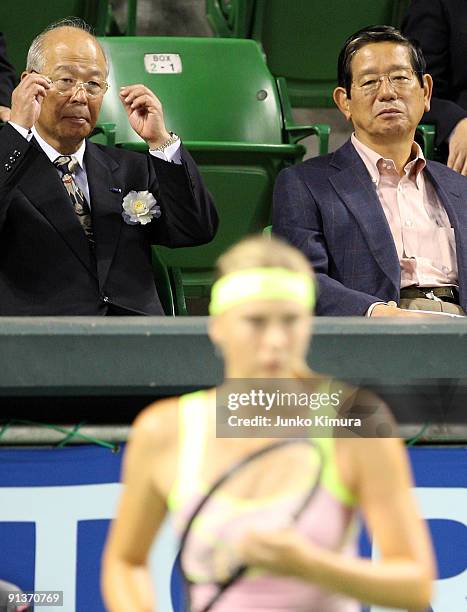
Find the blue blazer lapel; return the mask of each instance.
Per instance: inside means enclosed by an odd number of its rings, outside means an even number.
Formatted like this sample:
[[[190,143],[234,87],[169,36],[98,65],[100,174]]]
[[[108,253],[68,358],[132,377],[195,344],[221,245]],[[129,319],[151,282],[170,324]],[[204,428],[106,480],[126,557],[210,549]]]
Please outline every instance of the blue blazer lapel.
[[[43,215],[56,230],[60,236],[90,273],[95,276],[95,268],[91,256],[88,242],[73,208],[69,197],[56,169],[33,138],[34,149],[31,149],[31,161],[24,180],[22,180],[19,188],[28,198],[33,206]]]
[[[118,163],[93,143],[87,142],[84,160],[85,164],[90,194],[93,228],[96,244],[96,251],[99,286],[103,290],[119,239],[121,228],[122,201],[124,196],[123,185],[119,185],[113,174],[119,167]],[[110,191],[112,187],[117,188],[122,187],[122,192]]]
[[[440,168],[437,164],[428,161],[426,171],[436,190],[439,197],[445,208],[455,235],[459,282],[460,303],[465,308],[467,300],[467,202],[461,197],[459,181],[467,180],[459,176],[456,181],[452,180],[444,166]]]
[[[394,241],[386,218],[370,176],[364,164],[350,141],[338,149],[332,159],[331,164],[342,171],[332,175],[329,180],[337,193],[354,217],[366,239],[369,249],[383,272],[391,281],[399,292],[400,288],[400,265]]]

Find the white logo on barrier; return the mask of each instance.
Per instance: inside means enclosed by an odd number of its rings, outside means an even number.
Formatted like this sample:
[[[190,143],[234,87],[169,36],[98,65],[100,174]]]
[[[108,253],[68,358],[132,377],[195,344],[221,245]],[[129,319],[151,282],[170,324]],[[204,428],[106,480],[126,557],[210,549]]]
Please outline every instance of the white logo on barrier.
[[[36,523],[35,590],[60,590],[64,592],[64,603],[63,612],[73,612],[75,608],[77,539],[77,522],[85,520],[111,519],[114,515],[121,489],[120,483],[48,487],[0,487],[0,522],[32,522]],[[415,488],[416,495],[423,515],[426,519],[440,519],[457,521],[466,525],[467,506],[465,488]],[[169,582],[171,569],[177,546],[176,537],[167,522],[151,554],[151,574],[157,581],[158,600],[162,596],[164,603],[161,609],[168,610],[170,605]],[[434,612],[451,612],[464,609],[467,592],[467,569],[460,574],[437,582],[435,595],[432,606]],[[35,606],[35,612],[50,612],[50,607]],[[372,612],[382,612],[383,608],[372,607]],[[377,550],[373,549],[372,554],[375,559],[378,555]],[[387,608],[384,612],[397,612]]]
[[[77,541],[77,521],[89,520],[108,519],[114,516],[121,485],[117,482],[108,484],[82,485],[77,486],[1,488],[0,522],[34,522],[36,526],[35,591],[60,590],[64,592],[64,601],[63,612],[72,612],[75,607]],[[50,612],[51,607],[35,606],[35,612]]]
[[[118,483],[107,483],[70,486],[44,487],[0,487],[0,522],[34,522],[36,529],[35,571],[35,590],[58,590],[64,592],[64,606],[60,608],[61,612],[75,612],[77,548],[77,522],[85,520],[109,519],[114,518],[122,485]],[[158,609],[171,611],[170,596],[170,576],[177,550],[177,540],[169,521],[165,521],[150,554],[150,571],[156,587]],[[35,605],[34,612],[51,612],[52,608]]]

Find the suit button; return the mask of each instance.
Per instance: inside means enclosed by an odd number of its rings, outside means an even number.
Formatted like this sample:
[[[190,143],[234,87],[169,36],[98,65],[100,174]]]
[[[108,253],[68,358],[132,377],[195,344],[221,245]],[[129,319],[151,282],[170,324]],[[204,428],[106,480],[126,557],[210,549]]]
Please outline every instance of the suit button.
[[[4,166],[4,167],[7,173],[8,172],[11,170],[11,166],[7,163]]]
[[[14,163],[16,161],[16,157],[10,156],[9,159],[10,162]]]
[[[16,149],[13,153],[13,154],[17,159],[21,154],[21,152],[17,150]]]
[[[108,296],[104,295],[102,297],[102,301],[105,303],[110,303],[110,300]]]

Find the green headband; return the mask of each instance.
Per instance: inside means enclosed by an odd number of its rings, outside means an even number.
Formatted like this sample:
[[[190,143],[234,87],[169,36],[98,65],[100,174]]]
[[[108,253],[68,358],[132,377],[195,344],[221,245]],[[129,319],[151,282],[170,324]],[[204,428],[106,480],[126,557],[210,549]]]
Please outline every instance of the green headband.
[[[232,273],[222,277],[213,285],[211,293],[211,300],[209,308],[210,315],[219,315],[234,306],[254,299],[269,300],[292,300],[312,310],[315,302],[315,291],[313,282],[311,277],[302,273],[293,272],[284,268],[270,268],[252,268]]]

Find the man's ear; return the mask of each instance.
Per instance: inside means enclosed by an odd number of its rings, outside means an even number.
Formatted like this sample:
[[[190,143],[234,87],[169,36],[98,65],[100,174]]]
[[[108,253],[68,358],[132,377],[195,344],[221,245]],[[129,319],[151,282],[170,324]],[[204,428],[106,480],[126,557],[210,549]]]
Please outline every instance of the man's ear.
[[[424,93],[424,104],[425,112],[428,112],[430,109],[430,103],[432,94],[433,86],[433,80],[430,74],[424,74],[423,77],[424,87],[423,85]]]
[[[342,112],[348,121],[351,119],[351,114],[349,106],[349,100],[345,88],[341,87],[334,88],[333,97],[334,101],[339,110]]]

